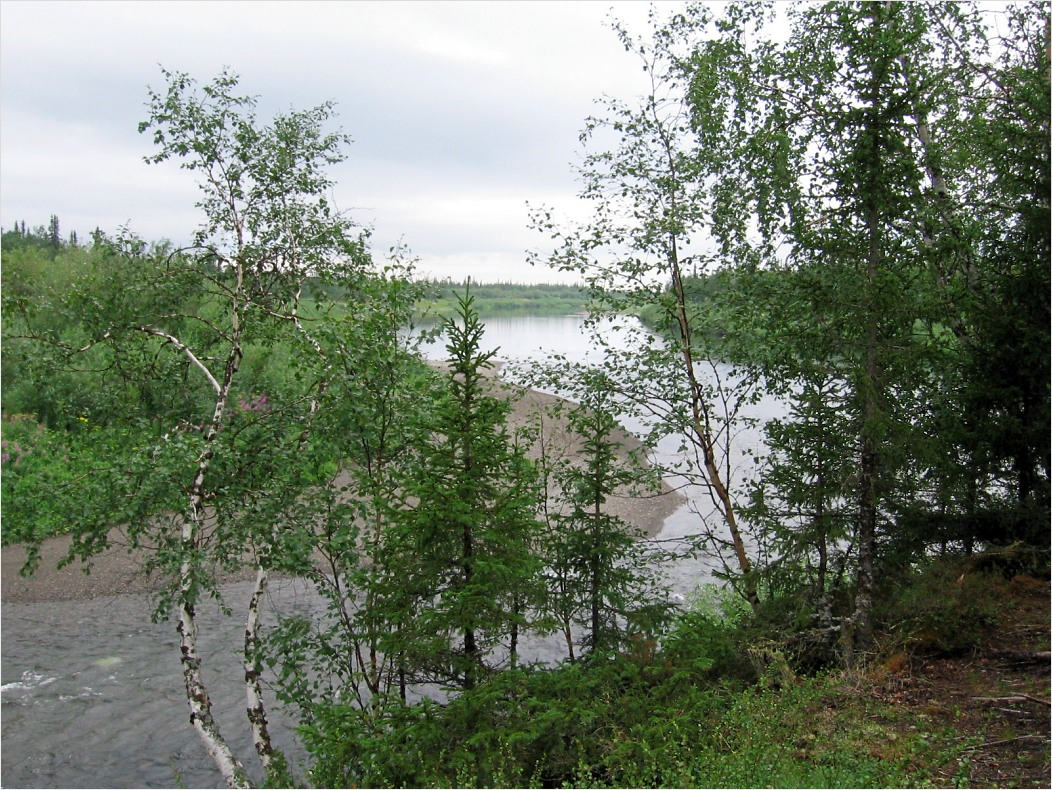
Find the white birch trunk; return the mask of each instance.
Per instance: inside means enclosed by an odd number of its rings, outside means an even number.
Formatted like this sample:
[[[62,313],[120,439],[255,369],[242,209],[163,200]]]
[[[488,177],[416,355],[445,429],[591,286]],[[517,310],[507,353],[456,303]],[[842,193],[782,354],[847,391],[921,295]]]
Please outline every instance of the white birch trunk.
[[[222,736],[211,712],[211,701],[201,676],[201,661],[197,646],[194,607],[183,601],[179,608],[178,630],[180,637],[181,659],[188,701],[191,712],[191,723],[201,739],[206,752],[211,757],[229,788],[246,788],[250,786],[244,768],[234,755]],[[189,573],[188,565],[184,562],[184,576]]]
[[[197,645],[197,630],[193,600],[193,570],[191,559],[200,542],[204,515],[204,487],[213,454],[212,444],[222,421],[232,382],[240,363],[241,352],[236,340],[227,361],[223,384],[218,388],[212,421],[205,439],[205,449],[199,458],[197,471],[189,495],[189,513],[183,524],[181,539],[183,558],[180,571],[180,585],[178,630],[180,637],[181,660],[188,703],[191,710],[191,723],[203,742],[206,751],[230,788],[249,787],[248,777],[241,762],[237,759],[223,737],[211,712],[211,701],[201,674],[201,659]],[[235,332],[238,324],[235,317]]]
[[[244,657],[247,715],[251,727],[254,746],[264,771],[269,774],[272,767],[274,750],[268,727],[261,685],[261,669],[257,656],[259,633],[260,605],[267,589],[268,573],[264,567],[258,567],[255,584],[249,603],[245,632]]]

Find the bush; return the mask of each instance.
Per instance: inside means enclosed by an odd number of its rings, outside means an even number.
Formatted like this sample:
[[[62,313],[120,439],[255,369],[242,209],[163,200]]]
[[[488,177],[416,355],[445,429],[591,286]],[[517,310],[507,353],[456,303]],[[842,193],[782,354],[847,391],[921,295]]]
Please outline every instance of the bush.
[[[41,492],[56,484],[71,479],[68,461],[68,450],[56,434],[37,421],[33,414],[3,414],[0,423],[2,450],[0,458],[3,513],[0,522],[3,526],[2,539],[4,545],[56,533],[62,530],[63,521],[48,512],[48,497],[41,497]]]
[[[312,778],[318,786],[429,787],[829,787],[914,786],[925,778],[916,774],[932,747],[923,737],[895,734],[893,709],[873,710],[880,703],[843,686],[834,674],[799,680],[778,689],[755,687],[735,691],[715,684],[685,683],[678,667],[666,672],[621,656],[564,665],[556,669],[509,670],[443,705],[428,702],[406,707],[396,703],[379,720],[351,707],[328,707],[306,731],[306,744],[316,760]]]
[[[978,648],[983,635],[997,622],[1008,598],[1008,584],[1002,574],[977,568],[976,559],[968,557],[948,557],[915,566],[879,591],[874,609],[875,622],[891,634],[895,649],[922,655],[950,655],[964,653]]]
[[[312,779],[320,786],[596,787],[905,786],[916,783],[911,760],[929,744],[921,738],[885,737],[884,727],[869,707],[880,703],[842,687],[836,674],[806,678],[769,668],[756,684],[757,668],[750,660],[745,637],[752,622],[746,610],[710,591],[704,592],[657,648],[600,655],[550,669],[530,668],[505,671],[442,705],[430,701],[406,707],[396,701],[379,716],[341,705],[323,709],[305,733],[306,746],[316,760]]]
[[[660,679],[628,658],[609,656],[550,669],[520,669],[503,672],[443,705],[427,702],[407,707],[393,706],[379,722],[347,706],[324,710],[313,725],[305,730],[305,743],[316,759],[313,780],[321,786],[428,786],[495,787],[559,786],[588,776],[588,783],[617,781],[637,759],[634,745],[649,728],[660,728],[683,715],[686,708],[710,707],[718,697],[715,693],[684,684],[668,675]]]
[[[753,682],[757,675],[745,657],[746,647],[752,616],[743,599],[713,586],[707,586],[698,592],[690,608],[681,614],[662,643],[662,660],[665,665],[713,681]]]

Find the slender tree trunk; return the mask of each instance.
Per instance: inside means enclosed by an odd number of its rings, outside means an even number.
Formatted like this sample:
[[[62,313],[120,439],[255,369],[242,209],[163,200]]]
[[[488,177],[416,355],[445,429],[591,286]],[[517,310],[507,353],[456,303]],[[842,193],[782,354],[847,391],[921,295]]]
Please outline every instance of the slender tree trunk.
[[[681,349],[690,390],[693,435],[693,442],[701,450],[707,479],[717,500],[729,532],[742,581],[745,596],[754,611],[760,604],[752,567],[736,517],[736,509],[716,459],[714,438],[709,417],[709,405],[697,378],[691,328],[687,311],[687,303],[676,233],[669,233],[667,255],[676,302],[676,319],[681,335]],[[654,103],[651,109],[670,180],[677,183],[682,178],[676,160],[673,138],[658,114]],[[678,214],[678,192],[674,189],[668,193],[669,214],[674,217]]]
[[[400,652],[398,656],[398,678],[399,698],[404,706],[407,702],[407,677],[405,657],[404,653]]]
[[[197,552],[202,537],[204,514],[205,484],[214,450],[212,446],[223,419],[233,380],[239,367],[241,356],[240,346],[235,342],[228,356],[222,385],[218,389],[212,421],[205,439],[205,448],[198,460],[198,467],[189,494],[189,512],[183,523],[181,542],[183,557],[180,572],[179,614],[177,627],[180,638],[181,659],[188,702],[191,710],[191,723],[200,736],[207,752],[230,787],[248,787],[245,770],[225,741],[211,712],[211,701],[201,674],[201,659],[198,651],[194,601],[196,596],[192,558]]]
[[[873,639],[871,615],[874,585],[874,564],[876,521],[876,477],[878,473],[879,457],[874,438],[865,435],[862,440],[860,475],[860,509],[857,542],[858,560],[856,597],[854,619],[854,629],[856,645],[861,648],[867,647]],[[867,413],[871,407],[867,402]]]
[[[191,712],[190,717],[191,723],[201,739],[207,753],[218,769],[229,787],[234,788],[250,787],[242,765],[233,754],[220,732],[212,714],[210,698],[201,676],[201,660],[198,650],[194,607],[184,601],[180,606],[177,628],[180,638],[181,660],[187,696]],[[189,574],[188,564],[184,562],[184,567]]]
[[[701,451],[707,480],[720,505],[720,509],[730,534],[733,548],[743,582],[745,596],[753,610],[759,606],[759,598],[755,580],[752,574],[752,566],[736,516],[736,509],[716,459],[716,449],[709,416],[709,406],[696,372],[691,328],[687,311],[687,300],[674,238],[671,245],[673,286],[676,300],[676,317],[681,339],[681,351],[690,390],[693,441]]]
[[[518,663],[518,650],[519,628],[518,618],[521,612],[521,602],[519,594],[517,592],[513,594],[513,620],[510,630],[510,644],[509,648],[510,656],[510,666],[514,669]]]
[[[880,377],[879,350],[879,318],[877,314],[875,294],[880,266],[880,236],[877,209],[875,205],[870,208],[867,220],[870,242],[866,277],[870,303],[867,308],[867,328],[863,382],[863,419],[861,437],[859,495],[859,518],[857,542],[858,560],[856,601],[854,617],[854,630],[856,647],[864,649],[870,645],[873,637],[871,617],[874,585],[874,561],[877,512],[877,483],[881,465],[877,423],[880,412],[878,389]]]
[[[870,142],[867,185],[865,223],[868,246],[865,267],[865,314],[866,330],[862,382],[862,421],[860,441],[859,519],[857,541],[858,560],[856,597],[853,627],[855,647],[864,650],[872,644],[873,630],[871,617],[874,587],[874,561],[877,514],[877,485],[881,464],[878,429],[880,411],[881,366],[880,361],[880,320],[879,277],[882,265],[882,237],[880,196],[882,172],[883,140],[880,128],[882,120],[876,116],[880,108],[882,69],[880,64],[873,63],[869,101],[871,109],[866,129]],[[873,7],[874,23],[880,24],[879,12]]]
[[[818,555],[817,575],[815,584],[817,597],[820,601],[825,597],[827,590],[828,558],[828,545],[827,541],[828,525],[827,517],[824,511],[824,503],[820,503],[819,508],[815,515],[816,533],[816,548]],[[817,483],[821,486],[821,477]]]
[[[814,518],[816,545],[819,561],[817,571],[816,590],[818,600],[822,601],[826,599],[827,588],[829,519],[826,509],[825,474],[825,461],[827,457],[828,449],[826,442],[826,427],[821,408],[823,391],[820,387],[818,392],[812,401],[817,411],[817,426],[819,438],[819,447],[816,456],[816,507]]]
[[[264,771],[268,774],[272,768],[274,750],[268,726],[262,694],[261,680],[262,668],[259,661],[259,632],[260,606],[267,589],[268,571],[261,565],[257,570],[256,579],[250,599],[246,621],[244,652],[244,662],[247,710],[247,715],[252,731],[254,745]]]
[[[599,521],[601,517],[601,504],[597,497],[592,516],[592,524],[590,568],[590,590],[592,651],[597,652],[601,646],[601,558],[598,552],[599,535]]]
[[[202,663],[197,643],[197,629],[193,599],[193,568],[189,557],[198,540],[201,514],[199,508],[192,508],[191,517],[184,521],[182,536],[184,559],[181,565],[180,596],[178,608],[177,630],[180,638],[181,663],[192,725],[202,740],[206,753],[210,756],[229,787],[233,788],[249,786],[244,768],[225,741],[213,716],[211,700],[202,678],[201,667]],[[203,470],[199,468],[198,477],[203,479]]]
[[[475,629],[469,624],[465,624],[463,637],[464,643],[464,651],[466,659],[465,668],[464,687],[469,690],[475,687],[478,652]],[[474,552],[472,526],[466,522],[463,527],[462,538],[463,562],[463,575],[465,589],[470,589],[473,581],[473,574]]]

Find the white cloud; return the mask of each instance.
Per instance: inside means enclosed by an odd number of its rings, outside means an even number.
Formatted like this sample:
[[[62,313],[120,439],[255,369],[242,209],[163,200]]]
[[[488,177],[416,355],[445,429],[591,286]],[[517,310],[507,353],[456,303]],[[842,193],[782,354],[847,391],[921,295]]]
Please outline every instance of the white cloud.
[[[86,234],[97,225],[111,232],[126,221],[145,238],[187,239],[197,224],[193,177],[171,164],[149,168],[141,162],[151,143],[135,129],[145,116],[146,86],[164,87],[158,65],[189,72],[204,83],[226,65],[241,74],[243,91],[260,96],[260,115],[335,99],[341,127],[355,138],[346,163],[337,170],[336,201],[375,226],[378,249],[402,239],[433,266],[451,270],[514,271],[529,279],[548,279],[525,265],[525,249],[537,246],[538,236],[527,228],[526,201],[541,203],[546,195],[572,195],[576,188],[571,165],[578,153],[577,134],[601,94],[636,95],[643,87],[641,70],[603,23],[609,5],[593,2],[61,2],[0,2],[0,223],[42,224],[55,212],[65,228]],[[647,3],[613,3],[641,31]]]

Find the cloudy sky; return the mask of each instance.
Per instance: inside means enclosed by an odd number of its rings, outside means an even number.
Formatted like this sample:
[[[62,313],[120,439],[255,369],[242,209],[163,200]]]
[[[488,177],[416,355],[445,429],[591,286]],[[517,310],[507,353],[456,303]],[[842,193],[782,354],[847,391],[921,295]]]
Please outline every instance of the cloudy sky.
[[[568,1],[376,2],[369,0],[193,2],[2,0],[0,7],[0,225],[46,225],[50,214],[58,215],[64,235],[75,229],[83,239],[96,227],[112,233],[125,224],[147,240],[186,241],[199,222],[194,177],[174,164],[145,165],[151,139],[138,133],[149,86],[162,88],[161,65],[207,82],[226,65],[241,75],[242,92],[260,96],[259,118],[290,108],[305,109],[330,99],[336,102],[340,126],[355,140],[337,171],[336,203],[373,229],[376,251],[402,240],[419,258],[423,274],[495,281],[560,281],[560,274],[526,264],[526,249],[545,249],[546,239],[529,229],[526,202],[548,205],[573,216],[579,186],[571,165],[581,158],[577,134],[603,94],[629,99],[644,91],[640,62],[624,51],[607,23],[611,12],[634,32],[645,33],[648,5],[642,2]],[[657,3],[663,13],[677,4]]]

